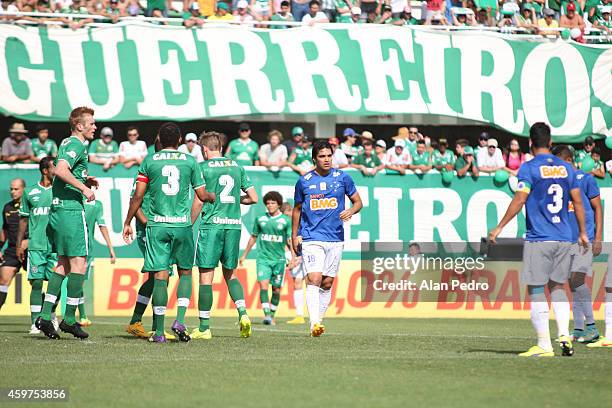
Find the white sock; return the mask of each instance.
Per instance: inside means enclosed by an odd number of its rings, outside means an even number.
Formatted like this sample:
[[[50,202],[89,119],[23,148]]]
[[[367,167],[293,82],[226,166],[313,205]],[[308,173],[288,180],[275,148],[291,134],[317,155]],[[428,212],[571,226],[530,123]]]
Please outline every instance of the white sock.
[[[537,345],[545,350],[552,350],[549,327],[549,307],[544,293],[530,295],[531,303],[531,320],[537,335],[538,341]]]
[[[569,331],[570,309],[569,302],[565,293],[564,289],[559,289],[552,291],[551,296],[552,305],[555,316],[556,321],[558,330],[558,336],[569,336]]]
[[[320,301],[319,310],[319,316],[322,321],[323,319],[330,302],[331,298],[331,289],[327,290],[320,288],[319,293],[319,303]]]
[[[605,336],[608,340],[612,339],[612,293],[606,292],[605,299],[605,323],[606,331]]]
[[[584,315],[587,324],[592,324],[595,322],[593,314],[592,299],[591,291],[589,287],[585,284],[584,284],[577,288],[576,289],[576,293],[581,301],[582,303],[582,311]]]
[[[311,327],[315,324],[320,323],[319,312],[319,287],[312,285],[306,285],[306,303],[309,315]]]
[[[574,291],[572,294],[572,308],[574,324],[574,329],[584,330],[584,314],[582,308],[582,300],[578,292]]]
[[[297,288],[293,290],[294,303],[295,307],[297,316],[303,317],[304,313],[303,309],[304,307],[304,290],[301,288],[297,289]]]

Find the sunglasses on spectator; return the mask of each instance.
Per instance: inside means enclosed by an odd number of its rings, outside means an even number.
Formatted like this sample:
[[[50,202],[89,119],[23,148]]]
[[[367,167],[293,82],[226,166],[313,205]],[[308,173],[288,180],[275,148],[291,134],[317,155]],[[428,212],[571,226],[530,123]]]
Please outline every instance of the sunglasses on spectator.
[[[246,132],[250,131],[248,130],[250,129],[241,129],[240,131],[241,133]]]
[[[194,143],[197,141],[193,140],[187,140],[187,143]]]

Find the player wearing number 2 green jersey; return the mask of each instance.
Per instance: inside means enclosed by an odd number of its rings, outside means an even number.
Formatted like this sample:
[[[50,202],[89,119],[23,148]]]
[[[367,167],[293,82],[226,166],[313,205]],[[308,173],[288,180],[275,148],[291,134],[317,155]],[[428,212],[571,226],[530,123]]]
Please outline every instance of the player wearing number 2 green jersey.
[[[191,337],[197,339],[209,339],[211,335],[209,327],[210,310],[212,306],[212,284],[214,269],[221,263],[230,294],[236,305],[240,321],[241,337],[249,337],[251,333],[251,324],[246,312],[243,289],[234,272],[238,262],[241,227],[241,204],[249,205],[257,202],[257,195],[244,169],[233,160],[221,156],[221,141],[224,136],[215,132],[208,132],[201,135],[200,142],[205,160],[200,165],[208,189],[216,193],[216,200],[212,204],[203,204],[195,199],[191,214],[193,223],[201,213],[202,219],[196,247],[196,261],[200,274],[200,294],[199,298],[200,326],[192,332]],[[242,190],[247,194],[242,196]]]

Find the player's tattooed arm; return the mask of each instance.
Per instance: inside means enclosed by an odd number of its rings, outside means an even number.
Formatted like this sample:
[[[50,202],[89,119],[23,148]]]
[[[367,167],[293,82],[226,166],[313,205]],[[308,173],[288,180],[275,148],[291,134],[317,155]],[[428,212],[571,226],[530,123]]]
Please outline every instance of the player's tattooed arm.
[[[351,208],[345,210],[340,213],[340,217],[342,221],[346,222],[350,220],[354,214],[358,213],[363,207],[362,200],[358,192],[356,192],[351,196],[349,198],[352,204]]]
[[[598,256],[601,252],[602,248],[603,220],[603,212],[602,208],[601,199],[599,195],[590,199],[590,204],[594,210],[595,222],[596,227],[595,236],[594,240],[592,244],[592,251],[594,256]]]
[[[245,205],[252,205],[257,203],[258,201],[258,196],[256,192],[254,187],[250,187],[245,191],[246,195],[241,196],[240,199],[240,204]]]
[[[488,233],[488,238],[491,243],[496,243],[496,239],[506,225],[520,212],[524,205],[527,200],[528,193],[521,191],[517,191],[515,194],[504,215],[497,226],[492,230]]]
[[[25,259],[25,249],[22,243],[24,242],[25,234],[28,224],[28,217],[21,217],[19,221],[17,237],[16,244],[16,253],[18,258],[22,263]]]

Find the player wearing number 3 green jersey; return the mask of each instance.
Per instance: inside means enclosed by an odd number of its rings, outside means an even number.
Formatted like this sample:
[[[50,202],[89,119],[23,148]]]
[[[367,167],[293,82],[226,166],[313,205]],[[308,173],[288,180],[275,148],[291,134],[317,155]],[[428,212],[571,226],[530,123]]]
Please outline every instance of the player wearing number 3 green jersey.
[[[241,204],[250,205],[257,202],[257,195],[249,178],[244,169],[233,160],[221,156],[221,146],[224,135],[214,132],[208,132],[201,135],[200,142],[205,160],[199,164],[209,190],[216,192],[216,200],[210,204],[204,204],[196,198],[191,213],[192,223],[201,215],[201,221],[196,251],[196,263],[199,268],[200,276],[199,303],[200,326],[191,333],[191,337],[197,339],[207,339],[211,337],[209,326],[210,312],[213,300],[212,285],[214,270],[220,262],[230,295],[236,306],[239,317],[241,337],[249,337],[251,333],[251,324],[246,312],[243,289],[234,272],[238,263],[241,226]],[[240,195],[243,190],[247,195]]]
[[[160,127],[157,138],[162,147],[160,151],[146,157],[140,167],[136,186],[124,224],[123,237],[128,243],[135,238],[130,224],[142,204],[145,193],[149,193],[150,205],[146,229],[145,260],[144,270],[156,273],[152,301],[155,318],[155,332],[149,340],[153,342],[165,343],[164,320],[168,298],[167,287],[168,267],[174,259],[178,267],[179,281],[177,292],[177,317],[171,328],[181,341],[190,341],[184,321],[185,313],[190,301],[192,286],[191,270],[193,266],[194,247],[190,215],[191,203],[189,189],[193,188],[198,198],[204,202],[214,201],[215,195],[207,192],[203,178],[196,161],[191,155],[180,152],[176,149],[182,141],[180,130],[175,123],[165,123]]]

